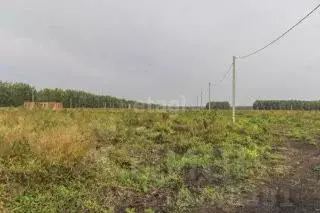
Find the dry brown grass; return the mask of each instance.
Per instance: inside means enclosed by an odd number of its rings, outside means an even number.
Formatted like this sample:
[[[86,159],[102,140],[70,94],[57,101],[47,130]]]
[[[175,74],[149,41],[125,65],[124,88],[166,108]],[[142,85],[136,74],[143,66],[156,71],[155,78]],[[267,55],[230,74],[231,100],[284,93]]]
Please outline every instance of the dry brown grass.
[[[86,155],[90,148],[90,141],[92,141],[90,137],[90,132],[76,124],[68,126],[63,125],[59,126],[49,126],[45,128],[39,127],[39,123],[31,117],[25,116],[23,117],[18,114],[2,113],[0,116],[0,121],[3,125],[0,125],[0,156],[8,155],[12,155],[12,152],[16,150],[17,144],[24,144],[23,146],[27,147],[32,154],[51,164],[63,164],[65,165],[72,164]]]
[[[13,120],[12,118],[5,114],[5,115],[0,117],[0,122],[4,125],[0,125],[0,155],[10,154],[8,153],[12,152],[12,150],[15,143],[22,142],[26,141],[30,133],[32,127],[31,125],[27,125],[24,119],[22,118],[16,119],[18,120]]]
[[[0,211],[1,213],[5,213],[6,212],[4,208],[4,204],[3,201],[0,200]]]
[[[68,127],[58,127],[51,129],[47,129],[40,132],[34,133],[29,137],[31,142],[31,149],[33,153],[53,164],[71,164],[78,160],[83,158],[87,153],[90,148],[89,139],[89,134],[83,131],[76,125]]]

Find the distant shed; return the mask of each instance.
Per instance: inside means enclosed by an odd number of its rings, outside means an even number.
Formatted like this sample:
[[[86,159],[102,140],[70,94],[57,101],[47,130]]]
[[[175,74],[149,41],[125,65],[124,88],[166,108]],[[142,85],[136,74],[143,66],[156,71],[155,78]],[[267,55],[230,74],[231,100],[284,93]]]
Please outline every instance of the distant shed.
[[[63,109],[63,103],[61,102],[33,102],[25,101],[24,104],[24,108],[27,109],[49,109],[56,110]]]

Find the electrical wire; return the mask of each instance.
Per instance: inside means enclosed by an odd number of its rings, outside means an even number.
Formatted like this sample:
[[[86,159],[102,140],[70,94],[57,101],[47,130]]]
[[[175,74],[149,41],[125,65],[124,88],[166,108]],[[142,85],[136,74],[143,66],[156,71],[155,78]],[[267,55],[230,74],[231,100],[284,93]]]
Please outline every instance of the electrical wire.
[[[233,64],[232,62],[228,69],[224,74],[223,78],[221,78],[221,80],[211,84],[211,86],[215,87],[224,82],[224,81],[227,77],[231,71],[233,66]]]
[[[226,79],[228,75],[231,71],[233,66],[233,64],[232,62],[229,68],[226,73],[225,73],[223,77],[223,78],[218,82],[221,83]]]
[[[310,12],[305,16],[298,22],[281,35],[277,37],[277,38],[269,43],[265,46],[249,54],[242,56],[236,58],[238,59],[244,59],[254,55],[262,51],[275,43],[284,37],[296,27],[299,25],[311,15],[317,10],[320,8],[320,4],[317,6]]]

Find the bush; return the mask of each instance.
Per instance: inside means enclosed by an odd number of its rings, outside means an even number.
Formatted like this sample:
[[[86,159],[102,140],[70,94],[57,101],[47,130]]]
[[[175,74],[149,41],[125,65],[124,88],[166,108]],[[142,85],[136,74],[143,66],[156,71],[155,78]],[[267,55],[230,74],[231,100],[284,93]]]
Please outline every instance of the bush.
[[[213,109],[222,109],[226,110],[231,108],[230,103],[228,102],[210,102],[210,108]],[[206,109],[209,109],[209,103],[206,104]]]

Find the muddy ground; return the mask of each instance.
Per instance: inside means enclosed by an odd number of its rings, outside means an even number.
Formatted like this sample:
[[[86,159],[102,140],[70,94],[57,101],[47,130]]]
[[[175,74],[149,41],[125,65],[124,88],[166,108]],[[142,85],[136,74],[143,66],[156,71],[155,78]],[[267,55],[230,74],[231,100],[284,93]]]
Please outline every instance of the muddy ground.
[[[248,196],[244,201],[243,207],[237,209],[234,213],[307,213],[320,212],[320,145],[320,141],[318,145],[305,144],[301,142],[288,142],[285,147],[285,149],[275,148],[275,151],[286,156],[286,160],[280,165],[276,166],[288,169],[289,173],[283,176],[274,177],[270,180],[266,180],[259,188],[259,190]]]
[[[189,209],[189,213],[311,213],[320,212],[320,138],[318,144],[307,144],[300,141],[292,141],[278,147],[274,147],[274,153],[280,156],[285,156],[283,160],[274,165],[269,165],[274,169],[282,170],[284,172],[276,173],[270,177],[264,177],[255,191],[244,195],[241,202],[242,206],[237,208],[230,206],[224,205],[223,209],[208,205],[204,207],[196,207],[193,209]],[[162,192],[154,192],[149,196],[137,199],[133,202],[135,206],[127,206],[117,209],[117,213],[126,213],[126,208],[135,207],[139,212],[143,212],[148,202],[156,212],[170,212],[165,204],[166,202],[166,196],[173,196]],[[222,179],[203,172],[198,167],[187,171],[186,176],[191,188],[196,187],[200,187],[204,184],[221,184]],[[127,201],[129,198],[125,198]]]

